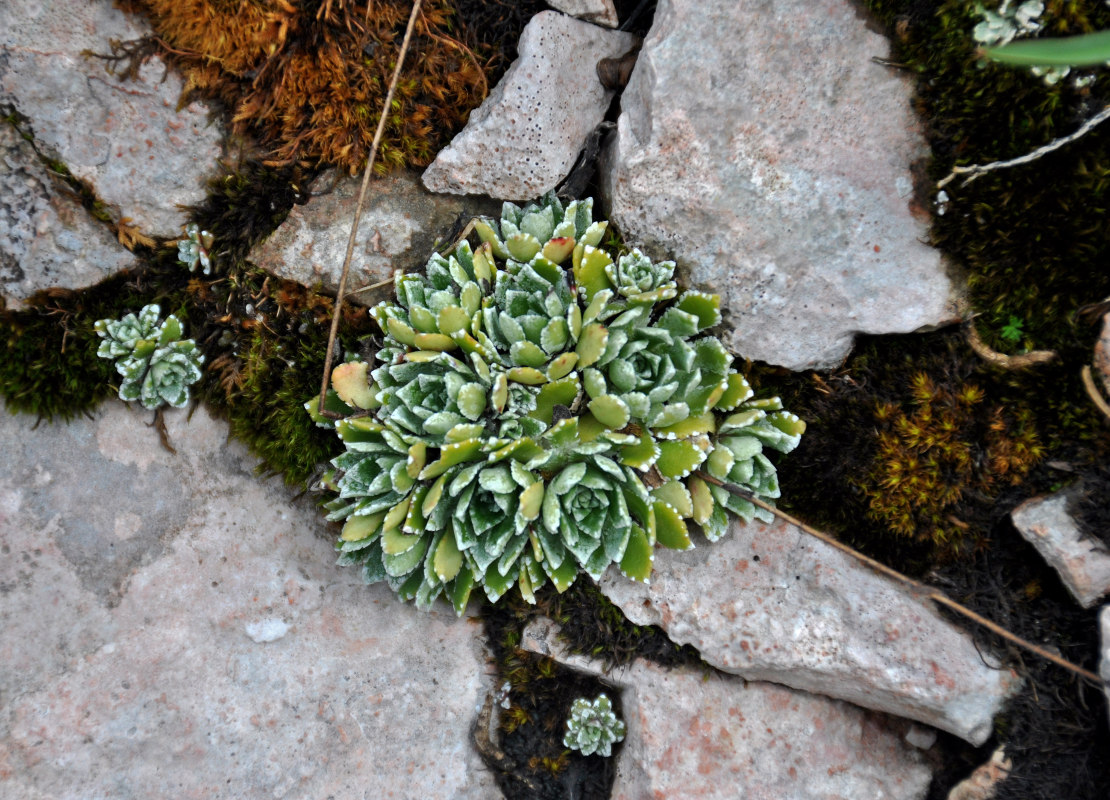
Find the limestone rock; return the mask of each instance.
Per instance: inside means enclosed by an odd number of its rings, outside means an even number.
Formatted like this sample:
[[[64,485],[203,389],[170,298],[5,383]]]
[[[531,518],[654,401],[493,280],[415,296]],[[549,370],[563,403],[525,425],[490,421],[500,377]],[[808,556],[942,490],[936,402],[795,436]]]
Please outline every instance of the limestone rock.
[[[634,623],[660,625],[675,642],[694,645],[709,664],[752,680],[767,680],[922,722],[981,745],[991,734],[993,716],[1019,683],[1012,670],[989,668],[970,637],[893,581],[879,575],[834,548],[785,523],[743,525],[736,520],[724,539],[686,552],[657,551],[650,586],[630,581],[613,569],[604,576],[600,588]]]
[[[426,614],[397,602],[387,587],[366,588],[351,572],[337,568],[324,523],[309,503],[294,505],[278,481],[260,481],[243,446],[227,440],[227,427],[203,411],[166,413],[176,457],[162,448],[146,412],[111,402],[92,420],[33,428],[34,419],[0,414],[0,543],[0,630],[0,796],[37,798],[264,797],[428,797],[488,799],[499,793],[469,742],[468,730],[487,691],[487,665],[478,627],[457,618],[448,606]]]
[[[577,18],[599,25],[615,29],[619,24],[618,16],[612,0],[548,0],[549,6]]]
[[[423,183],[430,191],[460,194],[484,194],[502,199],[523,201],[533,199],[552,189],[570,172],[588,135],[603,119],[614,93],[603,88],[595,72],[598,60],[623,55],[635,40],[631,34],[607,30],[557,12],[547,11],[536,14],[524,29],[519,42],[519,56],[481,106],[472,112],[467,125],[424,172]]]
[[[980,766],[967,778],[951,789],[946,800],[991,800],[996,794],[999,784],[1008,777],[1012,768],[1012,760],[1005,755],[1004,748],[1000,747],[992,753],[989,760]]]
[[[1024,538],[1031,543],[1060,576],[1066,587],[1084,608],[1091,608],[1110,592],[1110,555],[1102,543],[1083,534],[1068,512],[1070,492],[1061,492],[1050,496],[1028,500],[1013,511],[1011,517],[1015,526]]]
[[[906,724],[840,702],[764,682],[748,682],[729,676],[705,677],[701,671],[685,668],[667,670],[642,659],[606,677],[620,686],[627,733],[619,755],[613,800],[650,798],[723,800],[740,797],[746,800],[852,800],[863,798],[908,800],[924,798],[928,789],[931,774],[918,751],[904,742],[898,729]],[[548,625],[529,625],[522,646],[565,660]],[[570,659],[570,666],[583,667],[581,659]],[[598,666],[586,664],[586,668],[599,675]]]
[[[94,284],[120,270],[135,265],[135,258],[116,241],[105,226],[98,223],[68,194],[57,186],[28,143],[9,124],[0,127],[0,292],[11,307],[38,291],[52,287],[79,288]]]
[[[618,128],[607,152],[601,183],[611,207],[610,218],[631,241],[679,261],[687,270],[689,284],[722,294],[728,343],[740,355],[797,369],[834,366],[848,354],[855,333],[905,332],[950,320],[950,284],[938,252],[925,245],[929,217],[915,205],[910,165],[928,152],[910,104],[912,80],[870,60],[888,53],[888,41],[872,31],[850,0],[754,0],[659,0],[652,26],[622,99]]]
[[[138,80],[122,82],[106,71],[106,61],[81,54],[86,50],[99,54],[111,53],[110,40],[130,41],[151,33],[138,18],[125,15],[108,0],[6,0],[0,6],[0,104],[9,104],[29,119],[37,142],[63,162],[75,176],[89,182],[102,200],[119,216],[130,217],[145,233],[167,237],[178,236],[185,217],[177,205],[196,203],[204,198],[204,179],[214,173],[221,150],[221,134],[217,126],[208,126],[207,107],[194,103],[179,112],[175,110],[183,83],[157,56],[143,64]]]
[[[429,194],[413,173],[399,171],[383,178],[373,178],[359,224],[346,293],[390,279],[394,270],[414,271],[423,269],[439,237],[446,237],[457,219],[464,223],[477,214],[499,215],[500,206],[489,201]],[[340,178],[329,172],[314,183],[313,190],[320,193],[304,205],[295,206],[285,221],[270,237],[254,248],[248,258],[271,273],[309,286],[319,283],[332,292],[337,290],[362,179]],[[377,290],[350,295],[351,301],[369,306],[391,295],[392,283]],[[331,191],[324,190],[334,182]]]

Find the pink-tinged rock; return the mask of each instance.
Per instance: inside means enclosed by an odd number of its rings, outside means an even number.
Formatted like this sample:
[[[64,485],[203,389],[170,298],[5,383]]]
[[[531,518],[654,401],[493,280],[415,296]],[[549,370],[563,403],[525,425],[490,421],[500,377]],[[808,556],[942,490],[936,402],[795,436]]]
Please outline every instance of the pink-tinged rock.
[[[221,130],[209,121],[206,107],[195,103],[176,111],[183,82],[156,56],[140,67],[138,80],[121,81],[106,71],[107,61],[82,53],[111,54],[110,40],[133,41],[151,33],[145,23],[118,10],[107,0],[6,0],[0,4],[0,104],[9,104],[28,119],[37,143],[66,165],[73,175],[89,182],[116,217],[128,217],[147,234],[169,237],[178,236],[186,214],[176,206],[203,200],[205,179],[216,174],[221,153]]]
[[[53,287],[80,288],[94,284],[120,270],[136,264],[135,257],[118,243],[106,226],[92,218],[65,187],[59,186],[39,160],[30,144],[7,124],[0,126],[0,293],[11,308],[37,291]]]
[[[993,752],[989,760],[980,766],[967,778],[951,789],[946,800],[991,800],[996,794],[999,784],[1009,776],[1012,766],[1011,760],[1005,755],[1004,748],[1000,747]]]
[[[612,0],[548,0],[549,6],[577,18],[599,25],[611,28],[616,28],[620,22]]]
[[[931,774],[919,752],[901,739],[908,724],[841,702],[765,682],[748,682],[732,676],[705,676],[701,671],[684,668],[671,670],[640,660],[605,677],[619,685],[627,733],[618,755],[617,774],[612,794],[613,800],[641,800],[648,798],[719,800],[858,800],[918,800],[927,794]],[[565,660],[549,625],[532,625],[524,632],[523,647]],[[564,663],[601,675],[598,665],[571,658]]]
[[[991,658],[965,633],[891,579],[880,576],[847,555],[783,522],[742,524],[734,520],[730,533],[718,542],[684,552],[657,551],[650,585],[632,582],[613,569],[604,576],[600,588],[634,623],[660,625],[675,642],[694,645],[709,664],[752,680],[767,680],[922,722],[981,745],[991,734],[993,717],[1020,682],[1012,670],[987,666]]]
[[[693,286],[722,294],[728,344],[740,355],[797,369],[833,366],[847,356],[856,333],[907,332],[953,319],[951,287],[939,252],[926,245],[929,217],[916,204],[911,165],[929,153],[911,106],[912,78],[871,60],[888,54],[889,46],[849,0],[659,0],[653,24],[621,101],[621,113],[601,177],[612,220],[631,241],[680,262]]]
[[[1110,555],[1103,544],[1081,532],[1069,513],[1070,491],[1026,501],[1012,512],[1011,519],[1022,536],[1031,543],[1048,563],[1060,576],[1064,584],[1079,603],[1085,608],[1091,608],[1110,592]]]
[[[0,630],[0,798],[213,798],[217,797],[392,798],[497,798],[493,780],[472,748],[467,733],[490,684],[479,628],[445,607],[428,614],[397,602],[387,587],[364,588],[355,572],[335,567],[330,537],[311,503],[294,504],[280,483],[253,475],[253,461],[204,410],[167,413],[168,430],[178,456],[162,449],[148,413],[111,402],[92,420],[33,428],[33,418],[0,415],[0,542]]]
[[[620,56],[631,48],[634,38],[631,34],[607,30],[557,12],[547,11],[535,15],[522,32],[518,48],[520,55],[480,107],[472,112],[468,124],[423,173],[423,183],[430,191],[457,194],[483,194],[502,199],[523,201],[533,199],[552,189],[570,172],[589,134],[602,122],[614,93],[600,84],[595,68],[600,59]]]
[[[401,170],[383,178],[373,177],[359,224],[346,290],[350,301],[369,306],[391,296],[393,271],[422,271],[440,237],[446,237],[457,219],[464,223],[477,214],[498,216],[501,206],[490,201],[431,194],[422,187],[416,175]],[[319,193],[306,204],[296,206],[274,233],[251,251],[249,258],[257,265],[278,276],[309,286],[319,284],[333,293],[338,287],[362,179],[338,178],[330,172],[317,180],[312,189]],[[383,282],[387,284],[372,291],[354,292]]]

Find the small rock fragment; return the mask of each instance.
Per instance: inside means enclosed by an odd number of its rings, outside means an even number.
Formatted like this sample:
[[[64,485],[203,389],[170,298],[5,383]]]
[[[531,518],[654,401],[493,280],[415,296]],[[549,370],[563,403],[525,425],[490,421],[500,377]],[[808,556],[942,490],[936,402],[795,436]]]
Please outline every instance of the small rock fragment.
[[[1110,555],[1102,543],[1083,534],[1069,513],[1068,506],[1072,492],[1065,491],[1049,496],[1028,500],[1012,512],[1012,521],[1023,537],[1033,545],[1049,564],[1055,569],[1070,592],[1084,608],[1090,608],[1110,592]]]
[[[614,93],[603,88],[595,70],[600,59],[622,55],[631,48],[635,37],[628,33],[609,31],[551,10],[536,14],[521,33],[518,57],[483,104],[471,114],[468,124],[423,173],[423,183],[430,191],[457,194],[482,194],[510,200],[531,200],[554,188],[569,172],[590,133],[601,123]]]
[[[798,370],[833,366],[846,356],[857,333],[907,332],[952,319],[951,286],[939,252],[927,246],[929,216],[915,205],[911,164],[929,153],[911,105],[912,80],[871,60],[888,52],[889,42],[871,30],[851,0],[827,0],[815,14],[811,0],[661,0],[621,103],[621,113],[601,178],[612,221],[631,241],[688,266],[689,284],[721,293],[726,316],[727,342],[736,353]]]
[[[616,800],[638,800],[652,797],[730,800],[741,796],[747,800],[850,800],[867,797],[888,800],[920,800],[927,792],[931,774],[919,751],[903,742],[898,721],[841,702],[768,683],[717,675],[707,678],[702,671],[688,668],[664,669],[643,659],[604,677],[619,684],[627,733],[618,757],[617,774],[611,796]],[[560,645],[553,646],[553,623],[544,621],[527,626],[522,647],[549,654],[561,662],[602,675],[601,665],[579,657],[568,658]]]
[[[616,28],[620,22],[612,0],[548,0],[549,6],[577,18],[599,25],[611,28]]]
[[[117,242],[106,226],[96,221],[66,192],[60,190],[40,162],[31,145],[9,125],[0,123],[0,292],[12,307],[39,290],[57,287],[77,289],[94,284],[120,270],[136,264],[135,257]]]
[[[1020,682],[1012,670],[987,666],[990,658],[972,639],[898,584],[874,572],[842,552],[781,521],[745,525],[735,520],[729,533],[720,541],[688,551],[657,551],[651,585],[634,583],[613,569],[604,576],[599,587],[636,624],[659,624],[674,642],[694,645],[709,664],[752,680],[767,680],[922,722],[981,745],[991,734],[993,717]]]
[[[489,201],[430,194],[421,186],[415,173],[399,171],[371,182],[359,225],[346,291],[352,302],[370,306],[391,295],[393,270],[422,270],[438,237],[447,235],[457,219],[464,224],[477,214],[497,215],[500,207]],[[312,190],[320,193],[304,205],[297,205],[273,234],[252,250],[249,258],[259,266],[280,277],[309,286],[319,283],[328,291],[337,291],[361,181],[344,177],[338,179],[330,172],[316,180]],[[385,281],[390,282],[379,290],[356,293],[358,289]]]
[[[282,638],[289,630],[289,625],[279,618],[268,618],[247,624],[245,629],[248,636],[257,643],[269,643]]]
[[[222,148],[219,126],[209,125],[207,108],[195,102],[177,112],[176,107],[184,83],[155,55],[140,67],[137,79],[122,81],[107,71],[108,61],[84,53],[111,54],[111,39],[126,43],[151,33],[140,17],[127,15],[105,0],[6,0],[0,4],[0,104],[9,104],[28,119],[37,142],[61,161],[73,175],[90,183],[98,197],[148,235],[176,237],[186,215],[178,206],[198,203],[204,198],[204,180],[215,173]]]
[[[906,742],[919,749],[924,750],[930,749],[935,743],[937,738],[937,734],[936,730],[928,727],[916,725],[911,725],[905,736]]]
[[[966,779],[958,784],[949,792],[947,800],[989,800],[995,796],[999,784],[1008,777],[1013,764],[1005,754],[1003,747],[999,747],[992,755],[988,761],[979,767]]]

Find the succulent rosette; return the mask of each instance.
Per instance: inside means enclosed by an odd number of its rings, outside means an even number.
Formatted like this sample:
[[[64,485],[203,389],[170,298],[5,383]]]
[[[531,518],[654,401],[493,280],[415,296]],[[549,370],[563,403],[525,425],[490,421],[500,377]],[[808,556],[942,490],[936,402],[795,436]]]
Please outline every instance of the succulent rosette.
[[[122,378],[118,393],[122,400],[129,402],[139,400],[144,407],[154,410],[165,404],[178,408],[184,407],[190,399],[189,387],[201,378],[204,357],[191,339],[180,339],[184,331],[182,323],[172,314],[163,321],[159,318],[160,308],[156,303],[142,308],[138,315],[128,314],[119,320],[106,319],[97,321],[94,328],[102,340],[96,353],[99,357],[116,359],[116,370]]]
[[[433,254],[424,274],[403,274],[395,280],[396,300],[371,309],[384,337],[372,365],[355,359],[335,368],[325,405],[332,417],[317,414],[318,398],[305,405],[318,423],[335,429],[346,447],[320,483],[336,497],[327,504],[330,519],[345,522],[339,546],[342,564],[360,564],[367,582],[386,580],[400,596],[425,608],[444,595],[461,615],[476,586],[493,602],[515,587],[529,602],[547,582],[564,592],[582,571],[597,580],[613,563],[631,579],[648,580],[656,547],[692,548],[691,523],[716,541],[728,528],[728,511],[748,520],[763,514],[700,476],[735,483],[768,500],[779,496],[777,473],[766,451],[789,452],[798,442],[805,423],[782,409],[777,398],[757,399],[720,340],[707,332],[721,321],[718,297],[695,291],[679,292],[672,262],[654,262],[637,250],[621,253],[601,244],[608,224],[592,220],[592,199],[564,204],[550,195],[522,208],[506,202],[500,220],[477,220],[478,246],[462,241],[448,255]]]

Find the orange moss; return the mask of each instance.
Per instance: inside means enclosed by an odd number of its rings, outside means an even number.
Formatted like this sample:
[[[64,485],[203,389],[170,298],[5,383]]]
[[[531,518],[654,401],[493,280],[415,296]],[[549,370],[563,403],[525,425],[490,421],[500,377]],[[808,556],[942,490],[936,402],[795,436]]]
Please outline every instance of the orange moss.
[[[970,527],[955,514],[955,508],[967,492],[990,496],[1004,485],[1017,485],[1044,454],[1028,413],[1008,416],[1000,406],[982,408],[985,393],[975,384],[938,388],[926,373],[918,373],[912,377],[909,400],[901,405],[880,402],[874,411],[878,445],[874,467],[857,483],[869,501],[869,516],[899,535],[930,541],[942,551],[957,552],[964,548],[964,533]]]
[[[409,2],[338,0],[298,3],[293,0],[117,0],[125,10],[145,12],[156,30],[162,54],[187,76],[183,102],[193,97],[220,101],[231,111],[233,133],[253,136],[269,153],[269,164],[336,165],[355,174],[367,158],[411,7]],[[423,6],[389,114],[376,170],[384,173],[397,165],[425,166],[487,94],[487,55],[474,52],[453,35],[454,18],[450,3],[434,0]]]

